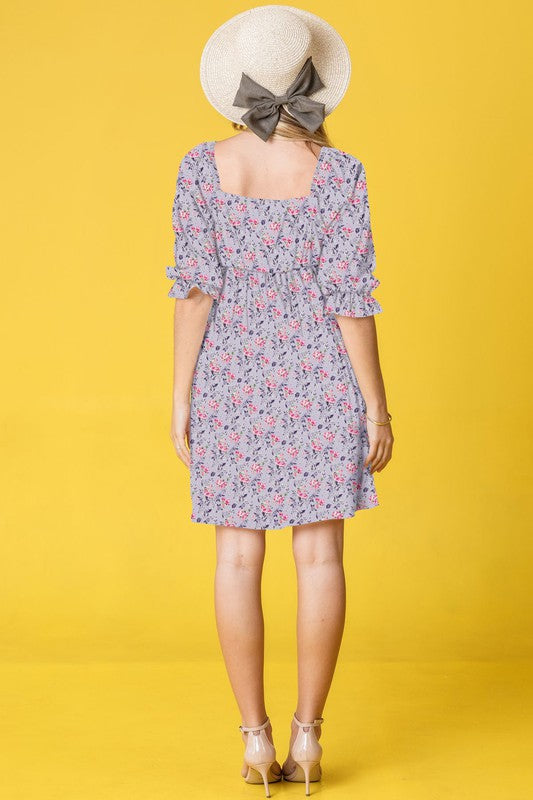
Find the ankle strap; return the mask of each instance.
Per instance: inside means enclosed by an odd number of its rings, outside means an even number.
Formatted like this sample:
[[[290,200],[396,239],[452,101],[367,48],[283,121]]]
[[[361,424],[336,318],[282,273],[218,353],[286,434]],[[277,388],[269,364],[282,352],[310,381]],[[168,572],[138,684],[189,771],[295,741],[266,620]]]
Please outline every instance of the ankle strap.
[[[296,716],[296,714],[294,714],[294,720],[297,724],[299,726],[303,728],[304,727],[315,727],[319,725],[324,722],[324,718],[321,717],[317,718],[312,722],[301,722]]]
[[[267,717],[265,722],[258,726],[252,727],[246,727],[242,725],[239,725],[239,729],[243,732],[253,731],[265,729],[268,725],[270,721],[269,717]]]

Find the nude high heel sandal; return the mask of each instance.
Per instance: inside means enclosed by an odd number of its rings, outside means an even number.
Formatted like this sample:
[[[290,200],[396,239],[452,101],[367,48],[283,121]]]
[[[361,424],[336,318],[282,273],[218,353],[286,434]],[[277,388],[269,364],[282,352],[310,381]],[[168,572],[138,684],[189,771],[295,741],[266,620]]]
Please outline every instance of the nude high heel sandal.
[[[240,732],[248,732],[244,758],[245,763],[248,767],[248,772],[244,779],[248,783],[259,783],[263,782],[267,799],[271,797],[268,783],[280,781],[282,776],[273,771],[272,767],[276,760],[276,751],[274,746],[267,736],[265,729],[270,724],[269,716],[266,720],[262,725],[254,727],[239,726]]]
[[[296,764],[294,769],[290,774],[283,773],[284,780],[299,782],[305,781],[305,792],[306,796],[310,795],[309,783],[320,780],[322,776],[322,769],[320,763],[323,750],[321,745],[316,736],[315,728],[325,721],[322,717],[316,719],[312,722],[303,723],[294,715],[294,720],[299,728],[290,749],[290,755]]]

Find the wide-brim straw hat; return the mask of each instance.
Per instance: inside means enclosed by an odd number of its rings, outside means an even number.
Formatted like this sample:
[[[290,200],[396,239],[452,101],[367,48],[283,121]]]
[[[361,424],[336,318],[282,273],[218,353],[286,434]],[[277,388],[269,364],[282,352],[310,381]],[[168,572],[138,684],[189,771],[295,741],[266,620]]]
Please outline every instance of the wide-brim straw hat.
[[[311,55],[313,64],[324,86],[311,94],[312,99],[324,104],[324,116],[330,114],[343,98],[350,80],[351,62],[348,48],[339,33],[327,21],[312,13],[289,5],[266,5],[251,8],[232,17],[215,30],[205,44],[200,61],[200,80],[207,99],[215,109],[230,121],[243,124],[241,117],[248,109],[233,105],[243,73],[276,95],[283,95],[306,61]]]

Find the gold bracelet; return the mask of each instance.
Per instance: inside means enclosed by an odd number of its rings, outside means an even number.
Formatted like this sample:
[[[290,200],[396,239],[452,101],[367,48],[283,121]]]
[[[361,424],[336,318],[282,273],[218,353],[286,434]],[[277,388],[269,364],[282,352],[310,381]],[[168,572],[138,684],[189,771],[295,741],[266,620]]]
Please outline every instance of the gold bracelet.
[[[367,415],[367,419],[368,419],[377,425],[385,425],[389,424],[391,419],[392,419],[392,415],[388,412],[387,411],[388,421],[386,422],[379,422],[372,419]]]

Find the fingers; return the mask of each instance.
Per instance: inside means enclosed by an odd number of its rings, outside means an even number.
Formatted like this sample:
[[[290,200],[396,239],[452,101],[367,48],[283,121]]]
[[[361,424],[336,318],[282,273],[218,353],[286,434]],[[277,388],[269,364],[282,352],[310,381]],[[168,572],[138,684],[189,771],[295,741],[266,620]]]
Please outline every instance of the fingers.
[[[374,439],[370,442],[369,452],[364,462],[364,466],[369,467],[372,475],[376,471],[381,472],[382,470],[391,459],[392,455],[392,447],[394,439],[391,434],[386,437]]]
[[[187,445],[185,437],[185,433],[177,432],[172,432],[171,436],[176,452],[181,461],[190,469],[190,452]]]

